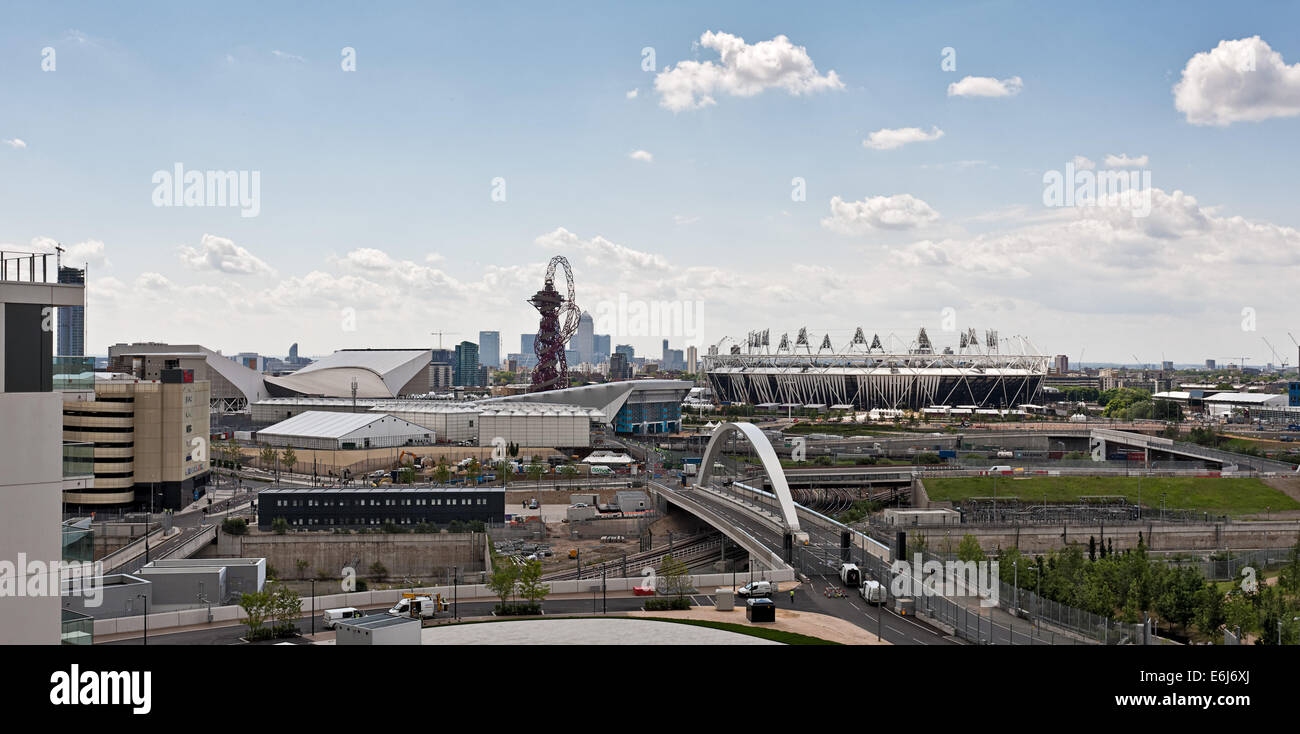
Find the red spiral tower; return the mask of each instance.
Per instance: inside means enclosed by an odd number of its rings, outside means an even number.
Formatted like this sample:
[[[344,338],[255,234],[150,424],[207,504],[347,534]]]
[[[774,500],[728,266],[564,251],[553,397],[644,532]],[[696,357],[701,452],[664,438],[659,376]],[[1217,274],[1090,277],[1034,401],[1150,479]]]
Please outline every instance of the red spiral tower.
[[[554,256],[548,265],[543,288],[528,301],[542,315],[534,345],[538,363],[533,372],[529,392],[538,392],[564,388],[568,386],[567,361],[565,354],[566,345],[577,329],[581,310],[576,304],[573,275],[569,264],[563,256]],[[554,281],[557,267],[562,268],[567,282],[567,296],[556,290]]]

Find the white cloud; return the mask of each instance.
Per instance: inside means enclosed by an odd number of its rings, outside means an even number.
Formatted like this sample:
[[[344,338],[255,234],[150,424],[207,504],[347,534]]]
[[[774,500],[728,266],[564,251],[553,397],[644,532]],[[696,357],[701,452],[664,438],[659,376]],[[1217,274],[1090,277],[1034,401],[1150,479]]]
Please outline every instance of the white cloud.
[[[716,104],[715,95],[750,97],[769,89],[783,89],[794,96],[828,90],[842,89],[844,85],[833,70],[820,76],[805,47],[793,45],[785,35],[779,35],[768,41],[746,44],[743,38],[726,33],[707,31],[700,37],[699,46],[717,51],[721,62],[687,60],[666,68],[656,76],[654,86],[660,97],[660,105],[675,112]]]
[[[990,97],[1004,97],[1018,95],[1023,90],[1023,80],[1017,76],[1002,80],[990,77],[967,76],[959,81],[949,85],[947,91],[948,96]]]
[[[653,155],[645,150],[637,150],[628,154],[628,157],[634,160],[646,162],[653,162]]]
[[[204,234],[198,249],[183,245],[180,249],[180,258],[187,267],[198,270],[209,270],[240,275],[273,275],[274,271],[267,264],[243,247],[226,238]]]
[[[830,202],[831,216],[822,220],[823,227],[846,234],[858,234],[875,229],[902,230],[911,229],[928,224],[938,219],[939,215],[924,201],[909,194],[899,194],[890,196],[877,196],[858,201],[846,202],[836,195]]]
[[[1126,154],[1108,154],[1105,159],[1105,165],[1109,168],[1139,168],[1146,167],[1149,162],[1149,155],[1143,155],[1131,158]]]
[[[302,63],[306,60],[301,56],[288,53],[277,50],[272,50],[272,54],[278,58],[290,60]]]
[[[1300,62],[1287,66],[1281,55],[1258,36],[1231,41],[1223,40],[1212,51],[1196,53],[1186,64],[1181,79],[1173,88],[1175,107],[1191,124],[1223,126],[1242,121],[1257,121],[1278,117],[1300,116]]]
[[[877,150],[892,150],[912,142],[923,142],[937,140],[945,134],[941,129],[935,127],[928,133],[919,128],[913,127],[894,129],[883,129],[872,132],[864,142],[862,146]]]
[[[136,287],[151,291],[169,291],[174,289],[173,283],[165,276],[156,272],[145,272],[136,278]]]
[[[689,217],[682,215],[675,215],[673,218],[675,224],[681,226],[688,225],[700,220],[700,216]]]
[[[1094,161],[1082,155],[1075,155],[1072,161],[1076,170],[1090,170],[1095,169],[1096,165]]]
[[[625,98],[630,100],[638,97],[639,93],[639,88],[635,88],[630,91],[626,92]]]
[[[15,149],[23,149],[28,147],[26,142],[18,138],[14,138],[12,139],[4,139],[3,142],[11,147]]]
[[[610,241],[600,236],[596,236],[589,240],[582,240],[575,234],[561,227],[536,239],[534,243],[549,250],[562,253],[567,252],[583,253],[593,257],[592,263],[603,260],[621,266],[629,266],[640,269],[663,271],[668,269],[668,263],[662,256],[629,248]]]

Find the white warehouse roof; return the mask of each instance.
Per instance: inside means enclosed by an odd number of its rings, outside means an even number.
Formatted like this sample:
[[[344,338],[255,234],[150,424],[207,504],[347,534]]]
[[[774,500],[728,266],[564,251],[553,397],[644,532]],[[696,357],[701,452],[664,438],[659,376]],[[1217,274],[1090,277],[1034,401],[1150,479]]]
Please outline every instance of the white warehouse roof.
[[[317,411],[308,411],[260,430],[258,435],[277,435],[304,438],[319,438],[334,439],[341,438],[373,424],[383,421],[394,421],[409,427],[411,434],[422,434],[429,433],[428,429],[386,414],[376,414],[372,412],[352,413]]]
[[[1288,400],[1288,396],[1283,394],[1277,394],[1228,392],[1216,394],[1210,397],[1205,398],[1205,402],[1224,403],[1246,403],[1255,404],[1284,403]]]

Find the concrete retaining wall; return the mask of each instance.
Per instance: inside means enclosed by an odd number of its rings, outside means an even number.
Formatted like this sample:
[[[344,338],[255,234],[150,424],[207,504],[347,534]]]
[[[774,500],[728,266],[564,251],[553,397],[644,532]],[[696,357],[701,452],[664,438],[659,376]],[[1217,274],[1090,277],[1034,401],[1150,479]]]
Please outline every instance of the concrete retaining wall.
[[[391,577],[412,576],[417,578],[443,574],[448,567],[459,567],[464,574],[484,571],[487,535],[483,533],[398,534],[367,534],[297,533],[291,532],[284,535],[254,533],[242,536],[218,533],[218,552],[224,557],[254,558],[262,557],[285,579],[298,578],[297,560],[305,560],[308,564],[302,573],[309,577],[318,571],[326,571],[330,577],[337,577],[344,566],[351,566],[362,576],[367,575],[370,565],[379,560],[387,569]]]

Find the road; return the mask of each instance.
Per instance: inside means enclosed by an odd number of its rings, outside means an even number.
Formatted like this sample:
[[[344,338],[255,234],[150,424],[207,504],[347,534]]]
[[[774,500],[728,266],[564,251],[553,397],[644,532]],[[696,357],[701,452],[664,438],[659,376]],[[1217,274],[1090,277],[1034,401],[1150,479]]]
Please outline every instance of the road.
[[[826,564],[821,573],[808,573],[812,583],[801,585],[795,595],[794,608],[822,613],[848,621],[874,634],[878,632],[884,640],[893,644],[908,645],[922,644],[929,645],[960,644],[934,627],[897,614],[891,610],[866,604],[859,596],[853,595],[837,598],[827,598],[822,591],[828,586],[839,585],[838,564]],[[689,490],[692,499],[705,504],[710,509],[776,553],[781,554],[782,540],[780,534],[756,520],[753,514],[738,506],[705,492]],[[833,558],[838,558],[839,538],[829,538],[830,532],[810,528],[810,542],[817,548],[834,548]],[[653,482],[661,492],[675,492],[680,490],[659,482]],[[789,593],[777,597],[778,606],[790,605]],[[845,593],[856,594],[856,590],[849,589]]]
[[[245,644],[241,640],[247,629],[241,624],[182,632],[149,635],[148,645],[224,645]],[[600,614],[602,610],[602,599],[598,595],[585,599],[574,598],[547,600],[543,603],[544,615]],[[455,613],[457,605],[460,617],[482,617],[491,615],[494,607],[498,603],[495,599],[488,601],[463,602],[451,606],[448,611],[440,614],[440,618],[445,618]],[[640,610],[644,606],[645,597],[607,597],[604,601],[604,609],[610,612],[623,612]],[[112,645],[144,645],[142,635],[130,638],[97,644]],[[304,632],[311,632],[312,616],[307,614],[298,620],[298,629]],[[364,610],[369,615],[386,614],[386,606]],[[318,609],[315,625],[318,632],[325,630],[323,619]],[[698,605],[711,604],[712,598],[698,595],[694,598]]]

